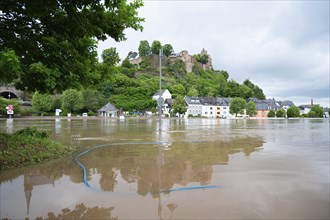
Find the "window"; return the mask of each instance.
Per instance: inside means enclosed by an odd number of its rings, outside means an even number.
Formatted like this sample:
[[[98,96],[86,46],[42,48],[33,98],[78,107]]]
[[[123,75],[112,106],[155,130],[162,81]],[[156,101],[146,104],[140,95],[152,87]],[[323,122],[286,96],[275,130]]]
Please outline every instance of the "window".
[[[214,107],[210,107],[210,110],[214,109],[212,108]]]
[[[226,109],[226,107],[223,107],[223,109]]]

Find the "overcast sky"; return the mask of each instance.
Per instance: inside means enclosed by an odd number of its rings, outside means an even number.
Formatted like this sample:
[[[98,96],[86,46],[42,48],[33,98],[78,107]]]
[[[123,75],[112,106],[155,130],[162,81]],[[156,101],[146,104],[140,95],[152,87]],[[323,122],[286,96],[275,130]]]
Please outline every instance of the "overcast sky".
[[[99,55],[107,48],[116,47],[122,59],[126,57],[129,51],[138,51],[139,42],[147,39],[150,45],[155,40],[160,40],[163,45],[167,43],[172,45],[176,53],[186,49],[191,54],[197,54],[204,48],[208,51],[213,60],[213,67],[217,70],[225,70],[229,73],[231,78],[241,83],[247,78],[262,88],[267,98],[274,98],[278,100],[292,100],[295,105],[309,104],[312,98],[314,103],[329,107],[329,86],[330,82],[329,73],[329,26],[329,12],[330,8],[329,1],[215,1],[180,1],[176,0],[168,1],[156,1],[146,0],[144,6],[139,11],[139,15],[145,19],[143,32],[131,30],[124,31],[128,40],[118,43],[110,39],[99,43],[98,51]]]

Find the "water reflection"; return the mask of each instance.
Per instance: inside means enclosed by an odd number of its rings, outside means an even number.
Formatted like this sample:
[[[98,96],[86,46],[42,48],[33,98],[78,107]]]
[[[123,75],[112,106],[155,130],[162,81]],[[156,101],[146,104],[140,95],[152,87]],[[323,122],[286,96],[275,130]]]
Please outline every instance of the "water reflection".
[[[96,148],[79,158],[87,170],[86,180],[98,191],[91,190],[84,185],[82,170],[70,156],[34,166],[8,170],[0,172],[1,202],[1,218],[23,219],[27,217],[34,218],[41,216],[50,218],[89,218],[116,219],[117,217],[125,219],[160,219],[183,218],[215,219],[233,218],[240,219],[300,217],[329,217],[326,213],[329,201],[324,189],[328,189],[328,181],[325,177],[329,172],[328,143],[329,139],[328,128],[329,122],[323,123],[303,120],[299,123],[288,120],[218,120],[200,119],[164,120],[160,123],[155,119],[136,119],[127,120],[106,119],[102,120],[78,119],[28,121],[23,123],[15,119],[13,123],[13,132],[25,126],[33,124],[43,129],[53,129],[55,139],[65,144],[74,145],[78,148],[78,154],[99,145],[104,146]],[[174,192],[175,189],[209,185],[216,185],[222,188],[209,190],[194,190],[187,192]],[[7,121],[3,120],[1,130],[6,131]]]
[[[32,196],[32,191],[34,186],[49,184],[55,186],[54,179],[54,177],[53,176],[49,176],[33,174],[25,174],[24,177],[24,189],[25,197],[27,205],[27,214],[29,214],[31,198]]]
[[[209,143],[172,143],[171,150],[164,150],[163,145],[144,144],[139,143],[127,145],[123,144],[117,145],[107,145],[95,149],[80,157],[80,160],[89,172],[87,174],[87,179],[91,184],[93,188],[99,188],[103,191],[114,192],[116,184],[120,179],[124,179],[128,183],[136,183],[136,193],[144,196],[149,193],[153,194],[160,191],[165,191],[172,188],[176,184],[185,186],[191,183],[197,183],[201,185],[209,184],[212,176],[212,165],[223,165],[228,163],[230,155],[235,153],[242,152],[247,156],[253,152],[261,149],[263,142],[261,138],[245,137],[237,138],[231,141],[221,141]]]
[[[40,220],[65,219],[103,219],[116,220],[119,218],[117,217],[113,217],[112,214],[114,207],[105,208],[96,206],[91,208],[86,206],[84,203],[80,203],[82,204],[76,205],[75,209],[71,210],[68,208],[62,209],[62,213],[61,213],[57,215],[52,212],[49,212],[46,218],[41,217],[37,217],[36,220]]]

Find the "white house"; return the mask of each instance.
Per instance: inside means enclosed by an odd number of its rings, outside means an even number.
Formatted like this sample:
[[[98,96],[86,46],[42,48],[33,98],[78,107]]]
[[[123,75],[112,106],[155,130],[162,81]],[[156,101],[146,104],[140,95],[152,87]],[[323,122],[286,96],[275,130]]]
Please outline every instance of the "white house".
[[[152,99],[156,101],[161,97],[163,102],[162,105],[162,112],[163,114],[167,114],[169,115],[171,110],[172,102],[172,96],[170,92],[166,89],[167,90],[163,90],[159,91],[152,96]]]
[[[233,115],[230,114],[230,98],[217,98],[219,105],[220,106],[217,106],[218,111],[217,112],[217,117],[224,118],[229,118]]]
[[[189,115],[194,116],[198,116],[212,118],[228,118],[232,116],[229,112],[229,107],[230,99],[228,98],[203,97],[194,97],[184,96],[187,107],[187,110],[184,117],[188,117]]]
[[[189,115],[196,116],[201,116],[202,114],[202,104],[199,99],[199,97],[195,97],[185,96],[184,98],[187,106],[187,110],[185,114],[185,117],[188,117]]]
[[[172,97],[171,93],[166,89],[167,90],[161,90],[159,93],[159,91],[152,96],[152,99],[156,101],[158,100],[160,96],[162,97],[164,101],[167,99],[171,99]]]

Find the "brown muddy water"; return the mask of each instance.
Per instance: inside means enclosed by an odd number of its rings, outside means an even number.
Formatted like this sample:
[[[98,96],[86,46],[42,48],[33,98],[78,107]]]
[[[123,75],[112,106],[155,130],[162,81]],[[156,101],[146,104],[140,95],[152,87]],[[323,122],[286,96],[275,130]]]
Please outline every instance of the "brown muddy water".
[[[329,219],[329,119],[277,119],[267,120],[187,119],[163,119],[161,123],[155,119],[134,118],[121,120],[117,119],[56,119],[40,120],[16,119],[9,121],[2,119],[0,123],[2,131],[10,133],[27,126],[34,126],[46,130],[52,130],[54,139],[67,145],[77,146],[77,152],[66,157],[34,166],[1,171],[0,180],[0,217],[14,219],[34,218],[107,219]]]

